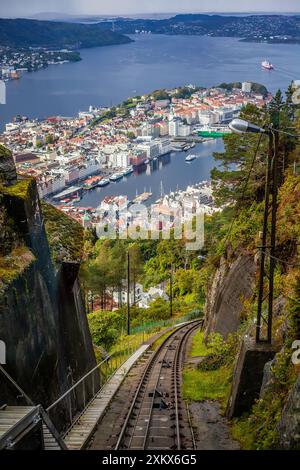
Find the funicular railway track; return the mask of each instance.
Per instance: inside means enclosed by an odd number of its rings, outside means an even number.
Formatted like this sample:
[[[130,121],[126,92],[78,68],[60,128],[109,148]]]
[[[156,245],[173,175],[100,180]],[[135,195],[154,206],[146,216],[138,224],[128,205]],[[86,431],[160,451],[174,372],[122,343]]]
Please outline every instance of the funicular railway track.
[[[176,450],[195,449],[195,443],[192,426],[187,408],[181,396],[182,367],[186,342],[190,334],[200,325],[201,321],[196,321],[183,326],[168,336],[153,354],[143,372],[127,415],[122,427],[114,450],[128,449],[149,450],[172,449]]]

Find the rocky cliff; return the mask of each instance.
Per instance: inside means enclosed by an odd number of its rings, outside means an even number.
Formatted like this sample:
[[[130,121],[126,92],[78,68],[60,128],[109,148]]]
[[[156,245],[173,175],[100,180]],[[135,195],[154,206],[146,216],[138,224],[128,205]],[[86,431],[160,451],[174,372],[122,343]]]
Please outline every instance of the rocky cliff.
[[[61,395],[96,364],[84,306],[77,277],[80,265],[83,243],[83,231],[80,225],[44,202],[41,206],[35,180],[29,178],[17,180],[11,156],[7,150],[0,147],[0,339],[6,343],[7,359],[6,370],[31,399],[35,403],[47,407]],[[63,428],[70,405],[74,413],[82,404],[81,391],[72,395],[71,401],[65,401],[56,412],[55,420],[58,427]],[[17,404],[23,403],[16,391],[2,376],[0,382],[0,403]],[[88,397],[91,393],[89,383],[86,392]]]
[[[221,257],[219,266],[215,273],[211,286],[208,292],[205,309],[206,327],[206,335],[213,333],[219,333],[225,338],[231,333],[236,332],[240,324],[244,301],[250,298],[253,292],[256,268],[256,264],[252,255],[245,253],[241,253],[237,257],[232,259],[227,255]]]
[[[282,412],[281,418],[277,428],[279,439],[280,447],[287,450],[299,450],[300,448],[300,375],[297,380],[290,392],[286,403]]]

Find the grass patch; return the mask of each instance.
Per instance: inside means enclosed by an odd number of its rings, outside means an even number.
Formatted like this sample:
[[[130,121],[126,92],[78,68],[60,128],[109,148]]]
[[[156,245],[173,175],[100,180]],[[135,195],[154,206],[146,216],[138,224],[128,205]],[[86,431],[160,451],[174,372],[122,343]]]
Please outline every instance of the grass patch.
[[[209,370],[199,367],[195,369],[193,368],[185,368],[183,372],[183,395],[184,399],[192,401],[217,400],[221,402],[221,406],[224,411],[225,409],[230,391],[232,371],[232,363],[226,363]],[[207,347],[204,342],[204,331],[197,331],[193,338],[192,346],[190,356],[195,357],[200,356],[208,359],[216,354],[217,354],[216,345],[214,342],[212,347]]]
[[[183,371],[183,395],[184,399],[191,401],[218,400],[221,401],[222,407],[224,410],[230,390],[231,367],[223,366],[216,370],[208,371],[203,371],[188,368]]]
[[[167,331],[166,333],[162,335],[152,344],[151,348],[152,350],[156,350],[163,342],[167,337],[169,337],[174,330],[174,329]]]
[[[231,431],[232,435],[235,440],[239,441],[243,450],[253,450],[254,448],[254,437],[252,432],[250,428],[249,419],[248,415],[238,419],[234,419],[231,425]]]
[[[191,354],[192,357],[202,356],[206,356],[210,354],[211,350],[211,349],[206,346],[204,342],[204,332],[202,331],[197,331],[193,338]]]

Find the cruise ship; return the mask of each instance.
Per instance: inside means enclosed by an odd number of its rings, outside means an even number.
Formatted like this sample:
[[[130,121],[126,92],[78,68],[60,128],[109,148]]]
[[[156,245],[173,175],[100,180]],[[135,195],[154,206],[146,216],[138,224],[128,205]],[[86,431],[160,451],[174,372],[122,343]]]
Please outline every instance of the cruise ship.
[[[273,70],[274,68],[274,66],[269,61],[265,60],[261,63],[262,68],[268,70]]]

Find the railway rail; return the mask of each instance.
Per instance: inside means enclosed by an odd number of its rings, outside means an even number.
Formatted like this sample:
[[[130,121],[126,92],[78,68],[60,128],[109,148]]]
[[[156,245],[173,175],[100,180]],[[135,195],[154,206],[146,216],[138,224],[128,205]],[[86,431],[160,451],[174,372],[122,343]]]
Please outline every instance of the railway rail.
[[[186,343],[189,335],[201,324],[200,320],[184,325],[169,335],[152,355],[142,375],[138,385],[131,405],[120,432],[115,450],[127,449],[144,450],[164,450],[171,449],[175,450],[196,449],[192,425],[187,407],[181,395],[182,369]]]

